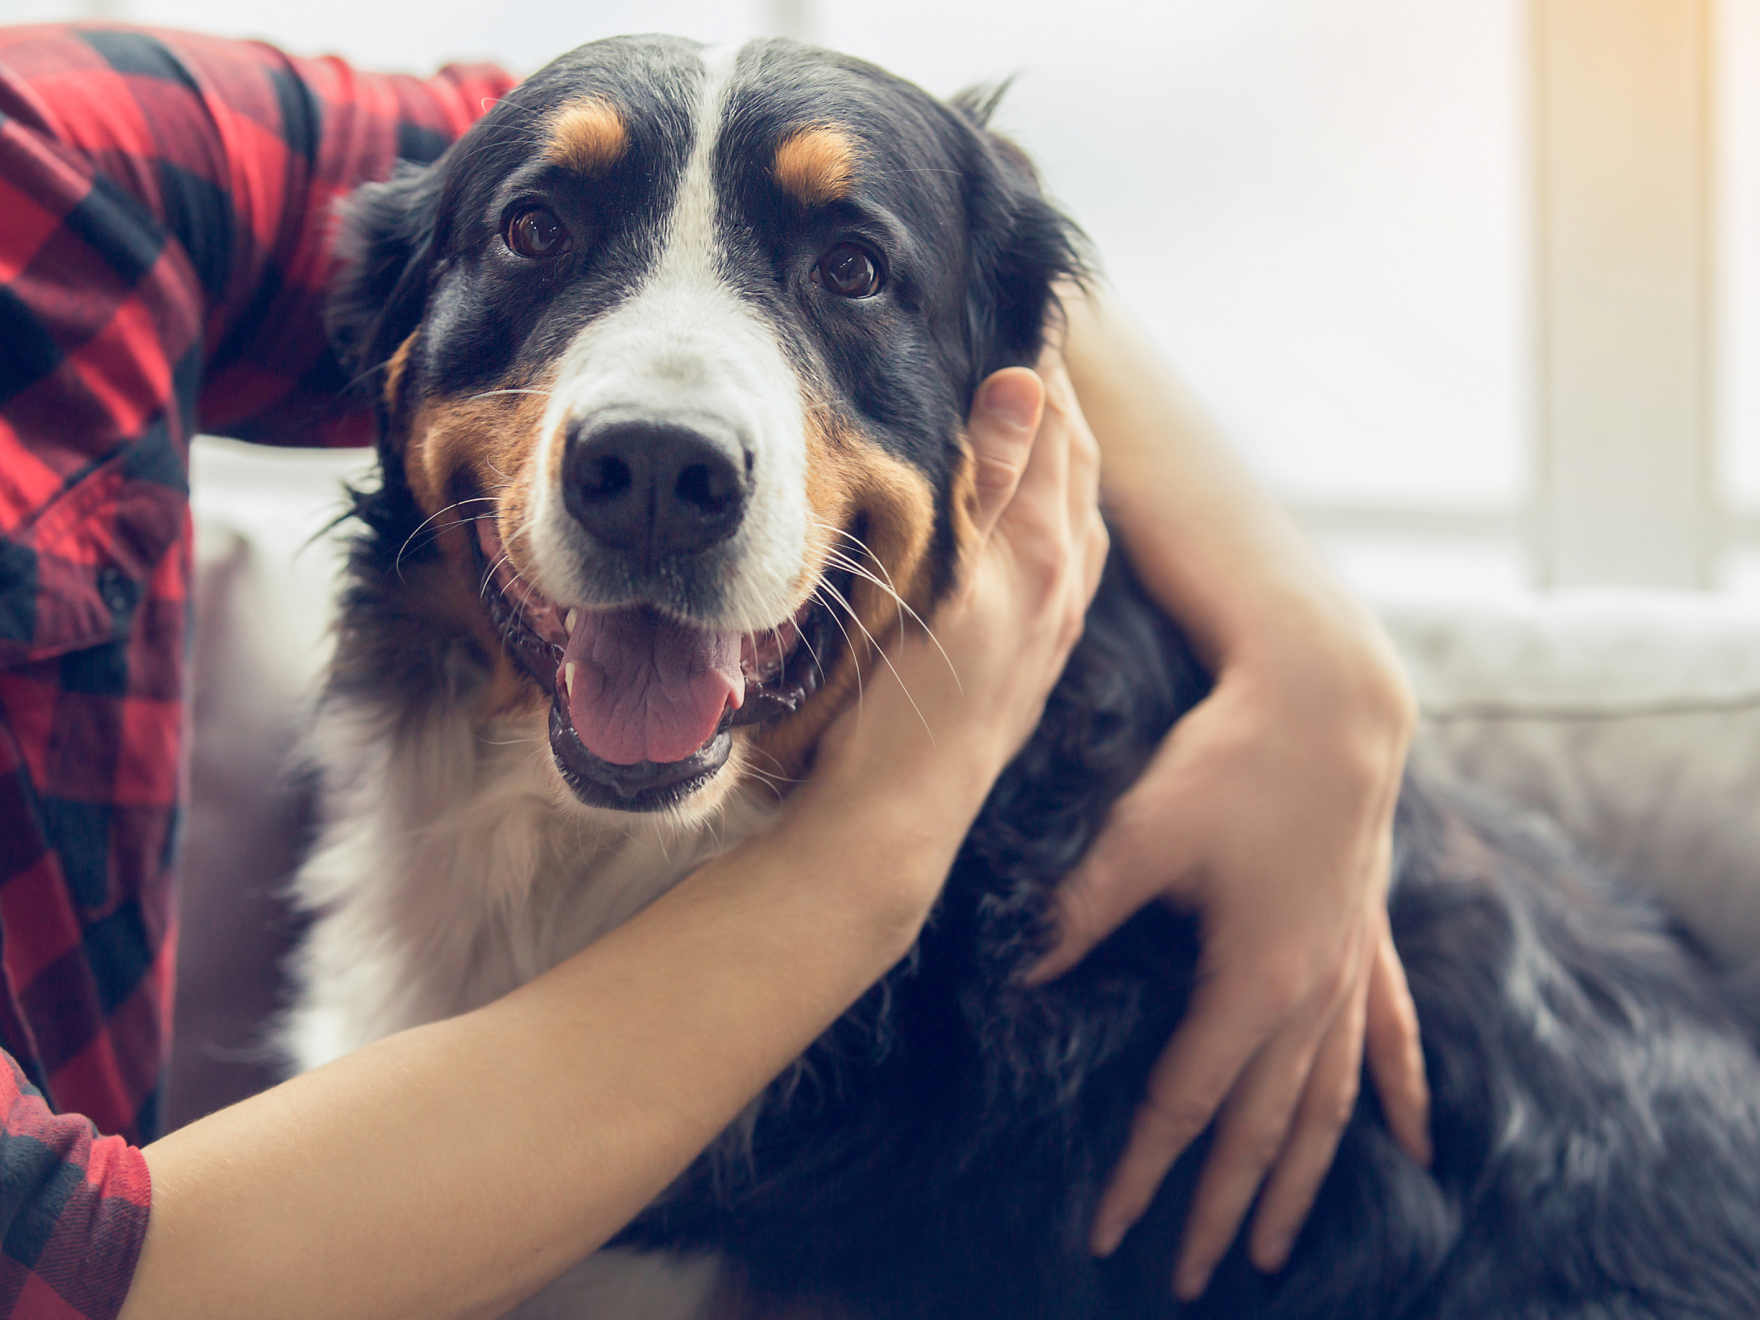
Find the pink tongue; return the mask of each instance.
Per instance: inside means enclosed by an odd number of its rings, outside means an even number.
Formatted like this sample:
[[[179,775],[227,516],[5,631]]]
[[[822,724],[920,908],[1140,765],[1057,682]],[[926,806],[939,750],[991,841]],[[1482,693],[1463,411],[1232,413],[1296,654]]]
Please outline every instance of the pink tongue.
[[[705,631],[667,618],[644,606],[581,612],[569,636],[557,680],[560,687],[571,663],[575,669],[566,704],[577,735],[590,753],[611,764],[664,763],[686,759],[711,738],[730,700],[736,710],[743,701],[744,679],[740,663],[741,640],[738,634]]]

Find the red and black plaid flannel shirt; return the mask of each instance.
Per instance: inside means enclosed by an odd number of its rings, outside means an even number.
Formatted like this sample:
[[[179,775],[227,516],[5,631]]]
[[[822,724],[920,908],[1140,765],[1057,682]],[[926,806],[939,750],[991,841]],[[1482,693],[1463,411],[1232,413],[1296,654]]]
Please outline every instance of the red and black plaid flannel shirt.
[[[148,1177],[135,1143],[154,1136],[171,1011],[176,925],[171,893],[183,780],[184,690],[191,554],[186,452],[197,428],[271,443],[342,444],[366,441],[365,419],[337,405],[345,380],[324,342],[320,310],[331,265],[332,203],[361,182],[387,177],[396,158],[432,159],[513,82],[494,68],[450,68],[432,80],[358,73],[336,59],[297,60],[261,44],[117,28],[0,28],[0,978],[0,1044],[19,1066],[0,1072],[0,1315],[111,1317],[125,1293],[148,1215]]]

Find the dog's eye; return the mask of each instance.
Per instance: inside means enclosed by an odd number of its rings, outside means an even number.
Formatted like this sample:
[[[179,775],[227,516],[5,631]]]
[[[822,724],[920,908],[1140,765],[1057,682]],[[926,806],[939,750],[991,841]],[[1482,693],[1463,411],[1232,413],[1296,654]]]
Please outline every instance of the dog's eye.
[[[510,249],[522,257],[534,260],[551,258],[567,251],[570,244],[568,232],[554,213],[543,207],[529,207],[516,212],[506,226],[505,239]]]
[[[878,265],[867,251],[851,243],[842,243],[833,247],[822,257],[812,273],[812,278],[831,292],[847,298],[865,298],[879,291],[881,280]]]

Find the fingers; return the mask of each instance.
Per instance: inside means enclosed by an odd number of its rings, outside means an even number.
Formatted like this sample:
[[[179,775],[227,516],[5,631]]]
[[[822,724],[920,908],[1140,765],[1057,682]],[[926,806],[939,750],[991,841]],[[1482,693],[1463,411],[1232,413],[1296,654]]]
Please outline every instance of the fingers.
[[[1081,410],[1062,360],[1048,356],[1039,366],[1044,389],[1044,417],[1047,425],[1055,423],[1061,433],[1066,434],[1069,448],[1069,507],[1073,526],[1081,526],[1087,517],[1097,511],[1100,458],[1099,446]]]
[[[1146,1098],[1135,1115],[1128,1143],[1097,1211],[1090,1245],[1096,1255],[1109,1255],[1147,1208],[1172,1164],[1198,1134],[1206,1128],[1272,1024],[1258,1019],[1252,1000],[1233,982],[1221,978],[1200,982],[1187,1017],[1157,1061],[1150,1078]],[[1295,1098],[1293,1087],[1289,1102],[1292,1109]]]
[[[1041,407],[1036,434],[1009,504],[996,521],[994,531],[1004,539],[1015,562],[1044,592],[1045,619],[1055,627],[1050,637],[1057,670],[1080,635],[1085,614],[1104,565],[1108,539],[1098,508],[1099,449],[1076,401],[1060,361],[1048,359],[1043,377],[1017,371],[996,373],[986,384],[986,403],[1000,399],[1024,377],[1037,389]]]
[[[1188,1022],[1159,1061],[1124,1157],[1096,1216],[1094,1251],[1107,1255],[1146,1208],[1174,1160],[1216,1115],[1216,1138],[1188,1211],[1173,1288],[1186,1301],[1201,1294],[1258,1196],[1250,1253],[1255,1266],[1269,1271],[1281,1268],[1324,1180],[1358,1099],[1371,984],[1384,953],[1385,917],[1376,916],[1346,961],[1345,970],[1332,985],[1319,987],[1249,1061],[1222,1048],[1227,1039],[1265,1041],[1265,1026],[1251,1017],[1221,1020],[1209,1028],[1217,1037],[1206,1081],[1198,1060],[1211,1048],[1198,1030],[1211,1016],[1203,995],[1195,996]],[[1235,998],[1214,982],[1217,1000]]]
[[[1066,548],[1069,542],[1068,512],[1065,501],[1070,482],[1073,437],[1068,412],[1050,405],[1044,380],[1023,368],[1011,368],[991,375],[982,392],[992,411],[986,414],[1002,420],[1001,404],[1016,408],[1029,397],[1028,389],[1015,387],[1029,384],[1038,405],[1034,426],[1009,506],[997,523],[1009,522],[1029,536],[1037,536],[1046,550]]]
[[[1167,842],[1168,850],[1152,858],[1142,855],[1143,834],[1132,819],[1146,791],[1139,785],[1115,803],[1099,833],[1076,867],[1059,883],[1056,895],[1056,944],[1023,978],[1028,986],[1042,985],[1058,978],[1082,961],[1090,951],[1145,905],[1169,889],[1170,881],[1187,871],[1189,862],[1173,850],[1187,833],[1176,828],[1156,832],[1156,837]]]
[[[1056,420],[1069,435],[1068,501],[1070,526],[1084,557],[1084,572],[1079,581],[1079,606],[1084,612],[1098,585],[1110,546],[1110,536],[1099,507],[1100,451],[1097,441],[1083,414],[1061,358],[1048,354],[1039,367],[1046,391],[1046,419]]]
[[[1078,866],[1059,883],[1056,898],[1056,944],[1024,978],[1029,987],[1047,983],[1066,973],[1161,890],[1166,880],[1162,869],[1138,864],[1132,833],[1118,824],[1119,808],[1115,809]]]
[[[972,405],[966,434],[973,451],[977,506],[973,518],[980,540],[987,538],[1013,498],[1027,468],[1044,405],[1045,389],[1037,374],[1025,368],[1010,368],[994,373],[982,383]]]
[[[1394,1140],[1417,1162],[1427,1168],[1433,1156],[1429,1130],[1429,1095],[1417,1015],[1404,971],[1385,919],[1376,940],[1366,1003],[1366,1048],[1368,1069]]]
[[[1188,725],[1177,726],[1143,777],[1112,806],[1098,834],[1076,867],[1059,883],[1056,898],[1056,943],[1024,978],[1026,985],[1043,985],[1063,975],[1153,898],[1180,894],[1197,864],[1196,850],[1206,833],[1187,813],[1188,806],[1204,800],[1184,791],[1179,768]]]
[[[1331,1166],[1340,1139],[1355,1110],[1360,1088],[1366,1006],[1369,988],[1368,963],[1375,951],[1367,940],[1355,984],[1321,1044],[1282,1153],[1259,1195],[1249,1253],[1254,1266],[1265,1271],[1280,1270],[1287,1262],[1292,1245]]]
[[[1285,1149],[1318,1052],[1351,984],[1342,974],[1330,985],[1309,996],[1285,1025],[1264,1044],[1235,1082],[1217,1122],[1214,1141],[1188,1211],[1173,1285],[1177,1295],[1189,1301],[1202,1293],[1216,1264],[1230,1246],[1267,1172]],[[1358,962],[1354,955],[1346,967],[1347,974]],[[1253,1038],[1264,1040],[1263,1030]]]

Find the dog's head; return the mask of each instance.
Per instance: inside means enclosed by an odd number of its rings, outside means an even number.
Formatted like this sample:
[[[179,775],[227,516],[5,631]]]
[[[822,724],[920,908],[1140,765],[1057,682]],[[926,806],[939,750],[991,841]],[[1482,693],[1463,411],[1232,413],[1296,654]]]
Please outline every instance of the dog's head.
[[[348,214],[347,263],[331,305],[332,332],[351,369],[376,385],[387,496],[433,536],[428,584],[468,615],[498,673],[483,697],[499,711],[548,708],[549,739],[562,780],[584,803],[637,811],[713,800],[744,764],[792,772],[855,681],[876,637],[931,609],[956,576],[970,501],[970,460],[961,429],[976,386],[990,371],[1035,360],[1055,281],[1077,269],[1070,228],[1042,198],[1027,161],[984,129],[985,108],[972,101],[947,105],[862,62],[780,41],[715,52],[676,39],[603,40],[566,55],[517,88],[436,163],[359,193]]]

